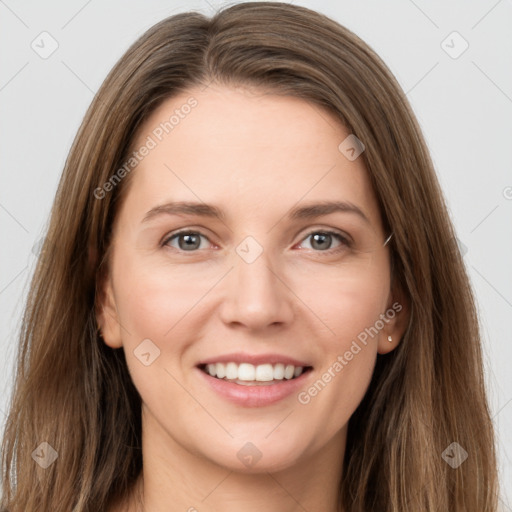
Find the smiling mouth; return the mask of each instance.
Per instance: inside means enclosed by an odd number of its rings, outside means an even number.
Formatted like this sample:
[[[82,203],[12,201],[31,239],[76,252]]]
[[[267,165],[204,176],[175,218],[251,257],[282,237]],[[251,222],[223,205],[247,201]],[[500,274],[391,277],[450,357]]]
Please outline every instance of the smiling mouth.
[[[233,362],[225,363],[202,364],[197,367],[211,377],[221,380],[247,386],[256,386],[275,385],[287,381],[294,380],[313,369],[310,365],[304,367],[291,365],[277,364],[270,364],[254,365],[247,363],[238,364]]]

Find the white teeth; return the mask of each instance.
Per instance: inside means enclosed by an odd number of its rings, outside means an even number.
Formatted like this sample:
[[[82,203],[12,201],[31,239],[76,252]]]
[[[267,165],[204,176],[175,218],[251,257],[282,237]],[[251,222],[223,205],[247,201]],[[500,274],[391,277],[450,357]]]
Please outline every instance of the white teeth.
[[[284,377],[284,365],[280,363],[274,365],[274,379],[277,380],[282,380]]]
[[[225,371],[225,365],[222,363],[216,363],[216,374],[218,377],[219,378],[224,378],[226,374]]]
[[[295,369],[293,365],[288,365],[285,367],[284,374],[285,379],[292,379],[294,375],[294,369]]]
[[[238,375],[238,366],[234,363],[231,362],[226,364],[226,378],[229,379],[237,379]]]
[[[243,363],[238,366],[238,379],[241,380],[247,381],[251,381],[255,380],[256,368],[251,364]],[[217,373],[217,377],[219,378],[219,376]]]
[[[292,365],[286,365],[279,363],[274,365],[268,364],[254,365],[246,363],[237,364],[233,362],[225,363],[215,363],[206,365],[206,372],[210,375],[222,379],[246,381],[253,381],[268,382],[274,380],[281,380],[285,379],[289,380],[295,377],[299,377],[303,373],[304,367],[296,367]]]
[[[273,379],[273,368],[271,364],[265,364],[261,365],[256,366],[256,375],[255,380],[262,381],[272,381]]]

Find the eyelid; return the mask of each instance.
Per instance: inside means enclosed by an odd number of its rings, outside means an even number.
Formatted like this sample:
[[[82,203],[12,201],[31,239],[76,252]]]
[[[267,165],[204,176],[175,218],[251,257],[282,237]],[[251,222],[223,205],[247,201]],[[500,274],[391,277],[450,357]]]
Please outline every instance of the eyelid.
[[[208,240],[214,246],[218,245],[211,241],[209,236],[205,234],[202,230],[203,228],[198,229],[190,228],[183,228],[175,231],[170,232],[165,235],[160,243],[160,246],[165,247],[170,241],[176,237],[181,234],[196,234],[201,236]],[[192,252],[198,252],[196,251],[189,251]],[[183,252],[188,252],[186,251],[180,251]]]
[[[302,236],[301,241],[302,241],[309,236],[315,233],[320,233],[336,235],[342,238],[348,245],[353,244],[353,240],[351,236],[347,233],[338,229],[329,227],[323,227],[319,226],[317,227],[309,228]],[[326,252],[328,251],[323,251]]]

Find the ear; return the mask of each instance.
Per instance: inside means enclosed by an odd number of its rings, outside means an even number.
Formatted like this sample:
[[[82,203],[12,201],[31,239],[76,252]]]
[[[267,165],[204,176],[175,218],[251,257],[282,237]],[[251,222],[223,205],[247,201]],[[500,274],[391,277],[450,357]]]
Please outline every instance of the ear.
[[[397,347],[408,326],[410,317],[410,302],[408,297],[404,292],[401,286],[394,282],[389,298],[387,308],[384,314],[384,326],[379,334],[378,345],[378,354],[384,354],[389,353]]]
[[[115,349],[122,348],[121,327],[118,321],[118,316],[112,280],[109,274],[100,279],[97,289],[97,294],[96,315],[98,326],[101,331],[101,336],[106,345]]]

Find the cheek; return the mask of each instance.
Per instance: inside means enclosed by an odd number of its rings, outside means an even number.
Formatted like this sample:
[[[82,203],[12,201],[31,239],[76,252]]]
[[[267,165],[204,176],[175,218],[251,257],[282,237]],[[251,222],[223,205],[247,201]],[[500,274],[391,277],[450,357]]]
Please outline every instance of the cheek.
[[[131,344],[141,342],[140,338],[160,339],[172,326],[174,317],[179,307],[179,302],[163,280],[155,281],[131,272],[116,288],[116,301],[118,305],[118,314],[121,321],[126,328],[123,331],[123,341]]]
[[[359,273],[350,278],[346,275],[343,280],[332,279],[324,282],[324,293],[320,293],[320,287],[306,291],[311,308],[329,329],[324,331],[316,340],[322,362],[315,381],[308,388],[303,389],[298,401],[309,411],[308,418],[322,418],[320,423],[325,430],[322,435],[333,434],[347,422],[361,401],[371,380],[377,355],[377,344],[381,315],[385,310],[388,280],[374,273]]]
[[[373,336],[370,339],[377,339],[376,332],[372,329],[378,321],[380,316],[384,311],[383,306],[383,294],[374,292],[374,290],[360,287],[356,289],[350,289],[347,286],[336,294],[336,297],[329,306],[329,316],[335,336],[339,343],[338,350],[348,350],[353,340],[358,340],[362,342],[369,341],[365,336],[368,336],[369,329]]]
[[[315,279],[304,278],[295,290],[300,290],[300,295],[313,312],[323,323],[326,330],[322,338],[325,342],[324,350],[329,353],[347,350],[353,340],[361,334],[360,338],[364,338],[364,333],[376,323],[385,309],[389,294],[389,278],[381,266],[370,267],[360,267],[344,268],[337,272],[331,272],[325,275],[316,274]]]
[[[172,336],[172,332],[191,311],[208,289],[214,285],[218,277],[207,269],[187,264],[173,266],[160,263],[156,265],[144,262],[142,258],[131,257],[127,255],[117,267],[118,271],[115,275],[115,291],[119,317],[126,328],[123,337],[131,335],[130,343],[134,343],[140,338],[153,338],[162,342]]]
[[[194,306],[204,294],[205,283],[201,279],[191,278],[191,267],[185,265],[181,268],[146,264],[142,259],[127,254],[120,257],[114,275],[115,297],[118,317],[122,326],[121,332],[127,364],[133,381],[144,401],[153,405],[156,409],[174,393],[180,396],[180,388],[174,384],[174,380],[164,370],[168,371],[173,375],[189,342],[187,335],[194,312]],[[149,365],[147,356],[145,362],[143,354],[149,353]]]

